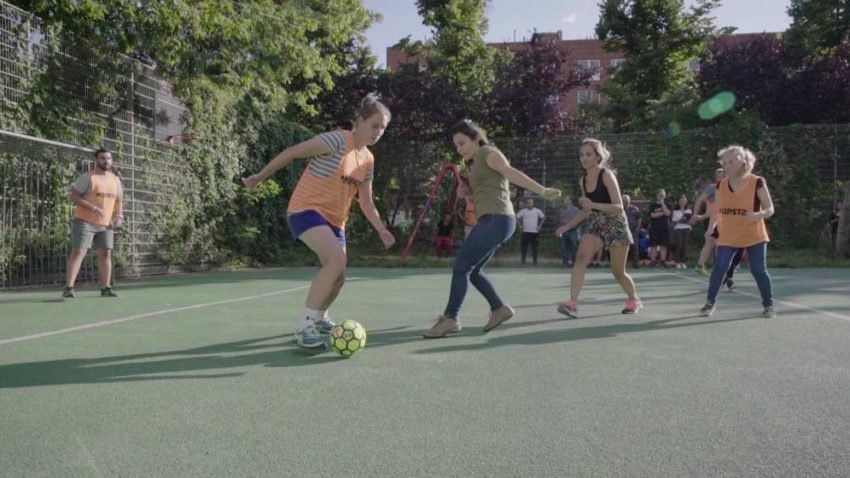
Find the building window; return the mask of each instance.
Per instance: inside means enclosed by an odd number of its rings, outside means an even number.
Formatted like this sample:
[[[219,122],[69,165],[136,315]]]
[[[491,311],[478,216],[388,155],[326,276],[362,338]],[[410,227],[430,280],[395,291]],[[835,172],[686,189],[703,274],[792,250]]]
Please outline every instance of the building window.
[[[598,91],[592,90],[578,90],[577,102],[579,105],[583,104],[596,103],[600,103],[600,95]]]
[[[592,74],[592,81],[599,81],[601,77],[600,74],[601,65],[601,61],[597,59],[586,59],[584,60],[578,60],[577,64],[580,71],[585,72]]]

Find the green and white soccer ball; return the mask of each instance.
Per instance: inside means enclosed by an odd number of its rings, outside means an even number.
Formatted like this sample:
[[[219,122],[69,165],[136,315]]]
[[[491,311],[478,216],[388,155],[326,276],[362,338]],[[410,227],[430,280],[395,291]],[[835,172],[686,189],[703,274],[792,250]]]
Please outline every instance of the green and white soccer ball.
[[[367,333],[363,326],[359,323],[353,320],[346,320],[332,328],[330,335],[330,344],[332,349],[344,357],[349,357],[366,346]]]

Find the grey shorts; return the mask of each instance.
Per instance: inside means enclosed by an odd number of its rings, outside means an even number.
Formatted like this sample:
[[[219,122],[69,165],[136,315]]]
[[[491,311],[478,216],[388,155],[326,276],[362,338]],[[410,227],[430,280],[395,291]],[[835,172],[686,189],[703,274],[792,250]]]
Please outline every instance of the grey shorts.
[[[71,241],[73,249],[89,249],[93,242],[96,249],[113,249],[114,241],[114,230],[109,227],[96,225],[80,219],[76,218],[72,221]]]

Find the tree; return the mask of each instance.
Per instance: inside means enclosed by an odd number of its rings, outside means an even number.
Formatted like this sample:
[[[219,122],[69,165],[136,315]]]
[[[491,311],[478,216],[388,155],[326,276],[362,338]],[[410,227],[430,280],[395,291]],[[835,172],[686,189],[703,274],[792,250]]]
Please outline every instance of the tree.
[[[484,13],[488,0],[418,0],[416,3],[424,24],[433,28],[435,47],[426,50],[428,66],[435,76],[447,80],[463,94],[479,98],[491,89],[494,79],[493,64],[495,52],[483,41],[489,27]]]
[[[342,74],[334,77],[334,85],[332,89],[324,91],[317,97],[316,103],[321,105],[321,109],[316,117],[310,119],[305,123],[317,130],[324,130],[330,128],[350,128],[356,112],[362,99],[368,94],[377,92],[379,72],[376,66],[376,59],[372,54],[369,48],[356,41],[352,41],[340,49],[339,56],[345,68]]]
[[[719,0],[697,0],[688,13],[684,11],[683,0],[606,0],[600,4],[601,15],[595,31],[607,50],[624,52],[628,60],[618,68],[615,76],[601,89],[608,99],[608,106],[604,111],[618,130],[638,130],[646,128],[647,110],[652,102],[660,100],[664,95],[675,91],[693,80],[693,75],[687,71],[687,63],[698,56],[705,46],[710,35],[715,31],[709,13],[719,5]]]
[[[504,136],[537,136],[550,133],[575,133],[575,120],[562,113],[559,102],[571,90],[590,83],[591,72],[568,68],[566,64],[568,53],[559,49],[554,41],[534,38],[527,49],[519,52],[496,68],[497,74],[495,85],[488,97],[488,119],[492,122],[493,134]]]
[[[787,13],[792,19],[792,23],[786,32],[784,38],[792,47],[799,48],[815,54],[832,51],[843,43],[850,43],[850,0],[791,0]]]
[[[769,38],[765,37],[753,39],[742,43],[733,43],[716,38],[702,56],[698,82],[702,98],[708,98],[720,91],[727,90],[735,93],[738,110],[752,110],[758,112],[763,121],[770,125],[786,125],[799,110],[799,102],[805,100],[795,93],[795,76],[800,67],[799,59],[789,53],[780,39],[775,37]]]
[[[340,57],[341,48],[366,30],[377,16],[352,0],[311,0],[300,2],[213,0],[143,0],[128,2],[121,0],[82,0],[71,2],[59,0],[26,0],[15,3],[46,20],[50,25],[60,25],[65,47],[77,56],[82,52],[91,52],[94,59],[103,51],[117,52],[155,62],[159,74],[173,81],[176,91],[185,98],[193,94],[198,82],[207,82],[237,99],[249,92],[277,109],[293,104],[308,115],[317,113],[316,96],[333,86],[333,78],[343,72],[345,64]]]
[[[426,42],[411,42],[409,37],[401,40],[397,46],[410,56],[418,58],[418,63],[401,66],[399,70],[383,76],[379,82],[379,89],[393,113],[392,137],[401,141],[430,140],[443,137],[450,126],[466,116],[480,121],[486,116],[485,95],[492,89],[497,52],[485,43],[483,37],[488,27],[484,14],[487,0],[419,0],[417,5],[424,24],[433,28],[433,38]]]
[[[850,44],[844,44],[821,56],[805,56],[805,52],[796,48],[789,48],[781,39],[764,37],[737,44],[717,40],[711,45],[703,56],[698,81],[702,98],[707,98],[722,90],[732,91],[736,95],[738,111],[755,111],[765,123],[771,126],[784,126],[792,124],[843,123],[850,121]]]
[[[800,93],[798,101],[800,104],[799,115],[795,122],[808,123],[845,123],[850,122],[850,42],[838,46],[826,55],[809,59],[798,76],[796,91]]]

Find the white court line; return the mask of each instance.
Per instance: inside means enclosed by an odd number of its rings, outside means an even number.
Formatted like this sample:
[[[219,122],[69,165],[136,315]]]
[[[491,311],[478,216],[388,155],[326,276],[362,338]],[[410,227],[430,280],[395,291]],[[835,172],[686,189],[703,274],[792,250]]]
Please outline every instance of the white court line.
[[[811,307],[806,305],[784,300],[780,300],[774,299],[774,302],[787,306],[808,311],[817,313],[829,317],[847,321],[850,321],[850,317],[840,314]],[[686,280],[708,286],[706,281],[674,273],[668,273],[671,275],[677,276]],[[756,298],[761,300],[761,295],[740,290],[739,288],[735,288],[734,292],[740,294]]]
[[[5,339],[0,339],[0,345],[37,339],[56,335],[126,322],[178,312],[217,306],[268,297],[310,288],[309,284],[293,288],[261,294],[219,301],[198,304],[162,310],[109,320],[76,326],[58,330]],[[351,280],[355,280],[360,278],[352,278]]]

